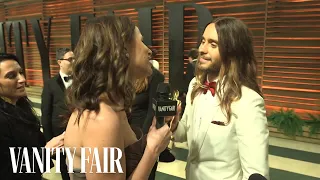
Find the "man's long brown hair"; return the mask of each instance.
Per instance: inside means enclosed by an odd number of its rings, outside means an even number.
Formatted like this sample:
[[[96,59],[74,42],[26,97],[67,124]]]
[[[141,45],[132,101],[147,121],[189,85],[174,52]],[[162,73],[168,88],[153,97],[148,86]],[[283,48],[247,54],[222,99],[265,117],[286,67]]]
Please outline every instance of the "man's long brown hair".
[[[227,119],[227,124],[230,122],[232,113],[231,107],[231,103],[240,99],[242,95],[241,87],[245,86],[257,92],[262,97],[262,93],[257,82],[257,62],[255,57],[252,37],[251,33],[246,25],[241,20],[230,17],[221,17],[208,24],[214,23],[218,36],[219,45],[218,43],[221,62],[221,68],[218,77],[217,86],[218,88],[216,93],[219,99],[221,108],[226,115]],[[199,62],[198,60],[195,72],[196,76],[196,82],[191,94],[191,102],[193,102],[196,95],[203,92],[202,86],[206,80],[208,73],[198,67]]]
[[[134,89],[130,79],[129,70],[129,64],[130,62],[127,49],[129,45],[133,42],[135,25],[128,17],[104,16],[88,20],[81,35],[74,52],[75,56],[75,60],[72,66],[73,83],[68,90],[67,100],[72,113],[75,109],[79,112],[76,121],[79,125],[80,117],[84,110],[88,110],[99,111],[99,104],[101,101],[105,101],[113,107],[120,108],[126,111],[129,111],[134,97]]]

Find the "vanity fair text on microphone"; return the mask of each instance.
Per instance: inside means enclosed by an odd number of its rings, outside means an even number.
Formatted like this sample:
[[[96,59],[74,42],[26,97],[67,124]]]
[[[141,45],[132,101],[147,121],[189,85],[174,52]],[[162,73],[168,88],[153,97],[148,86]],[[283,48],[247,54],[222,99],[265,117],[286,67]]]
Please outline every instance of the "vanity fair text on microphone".
[[[176,111],[177,103],[176,101],[168,100],[159,100],[153,99],[153,101],[152,106],[155,113],[155,116],[158,117],[172,116],[176,115]]]

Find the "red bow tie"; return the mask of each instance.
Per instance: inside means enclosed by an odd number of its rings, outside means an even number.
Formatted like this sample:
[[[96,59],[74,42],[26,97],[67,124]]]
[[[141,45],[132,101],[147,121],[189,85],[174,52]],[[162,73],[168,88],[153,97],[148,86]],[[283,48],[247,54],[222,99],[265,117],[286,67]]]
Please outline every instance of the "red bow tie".
[[[210,82],[210,83],[206,81],[204,85],[205,85],[204,92],[205,95],[209,89],[210,93],[211,91],[212,96],[215,96],[216,84],[216,82]]]

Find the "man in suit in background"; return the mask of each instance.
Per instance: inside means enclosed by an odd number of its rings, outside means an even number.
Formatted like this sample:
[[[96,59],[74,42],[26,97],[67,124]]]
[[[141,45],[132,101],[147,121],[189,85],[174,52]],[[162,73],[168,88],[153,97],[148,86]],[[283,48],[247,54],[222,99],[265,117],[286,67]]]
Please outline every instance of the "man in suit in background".
[[[188,56],[188,58],[189,62],[187,66],[186,79],[187,80],[186,89],[188,89],[188,86],[190,82],[195,76],[195,66],[197,62],[198,54],[199,56],[198,49],[194,48],[193,48],[189,51]]]
[[[65,90],[71,85],[72,81],[70,74],[71,74],[71,64],[74,59],[74,54],[70,49],[66,48],[59,48],[56,53],[57,59],[60,69],[59,73],[52,78],[46,82],[45,81],[42,96],[41,111],[42,113],[41,120],[43,127],[43,132],[47,141],[49,141],[54,137],[64,132],[67,124],[64,124],[64,119],[63,117],[67,111],[67,108],[65,100]],[[60,161],[61,174],[63,180],[70,180],[68,173],[65,159],[65,155],[62,155]]]
[[[185,75],[186,81],[184,82],[186,82],[184,90],[182,93],[182,96],[180,96],[180,99],[182,103],[181,105],[182,110],[182,114],[183,114],[185,109],[186,103],[186,96],[188,89],[189,84],[191,81],[195,76],[195,69],[197,61],[198,56],[199,54],[198,49],[194,48],[193,48],[189,51],[188,56],[188,60],[189,62],[187,66],[186,77]]]
[[[151,57],[149,62],[150,62],[155,69],[159,71],[159,63],[156,59],[155,61],[156,54],[159,52],[157,50],[149,46],[149,48],[152,52]]]

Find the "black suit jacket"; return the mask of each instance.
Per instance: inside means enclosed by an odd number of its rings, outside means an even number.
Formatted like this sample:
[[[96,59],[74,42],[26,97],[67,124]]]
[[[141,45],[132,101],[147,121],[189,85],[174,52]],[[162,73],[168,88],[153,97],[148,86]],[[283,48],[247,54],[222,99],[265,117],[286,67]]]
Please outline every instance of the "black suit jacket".
[[[58,74],[46,82],[45,83],[43,89],[42,96],[41,110],[42,114],[41,119],[43,130],[46,140],[47,141],[51,140],[54,137],[64,132],[66,128],[66,125],[65,120],[63,116],[67,113],[68,110],[66,104],[66,93],[65,95],[66,89],[62,79],[60,75]]]
[[[0,98],[0,171],[1,179],[6,180],[41,180],[41,173],[38,168],[37,162],[34,162],[32,149],[34,147],[38,148],[41,158],[42,156],[40,148],[45,146],[45,139],[43,135],[40,130],[40,126],[37,122],[39,121],[34,114],[29,111],[25,109],[19,108],[10,104],[5,102]],[[33,170],[32,166],[33,162],[35,165],[35,173],[13,173],[12,164],[11,160],[10,155],[9,147],[16,147],[15,152],[16,162],[19,158],[17,171],[19,172],[21,167],[22,167],[22,172],[26,172],[25,166],[21,166],[21,161],[25,164],[25,160],[22,156],[23,149],[20,150],[20,154],[17,147],[28,148],[29,162],[31,166],[31,170]],[[50,162],[51,167],[54,166],[51,160]],[[43,159],[45,164],[45,159]]]
[[[188,63],[187,67],[186,78],[186,83],[184,91],[187,92],[188,90],[189,84],[191,81],[195,76],[195,68],[197,61],[192,61],[194,62]]]
[[[152,123],[153,118],[155,115],[153,111],[152,104],[152,99],[155,98],[156,98],[156,96],[158,84],[164,82],[165,78],[163,74],[159,71],[156,69],[152,67],[153,71],[153,73],[151,77],[150,78],[149,82],[148,95],[149,93],[148,110],[146,119],[144,122],[143,129],[144,133],[148,133],[150,127]]]
[[[164,82],[164,75],[159,71],[153,67],[152,68],[153,71],[152,74],[148,79],[148,88],[145,90],[141,92],[136,94],[132,107],[132,111],[128,118],[129,121],[131,125],[136,126],[143,129],[144,134],[148,133],[150,126],[151,126],[154,114],[152,108],[152,99],[156,97],[156,93],[158,84],[162,82]]]

